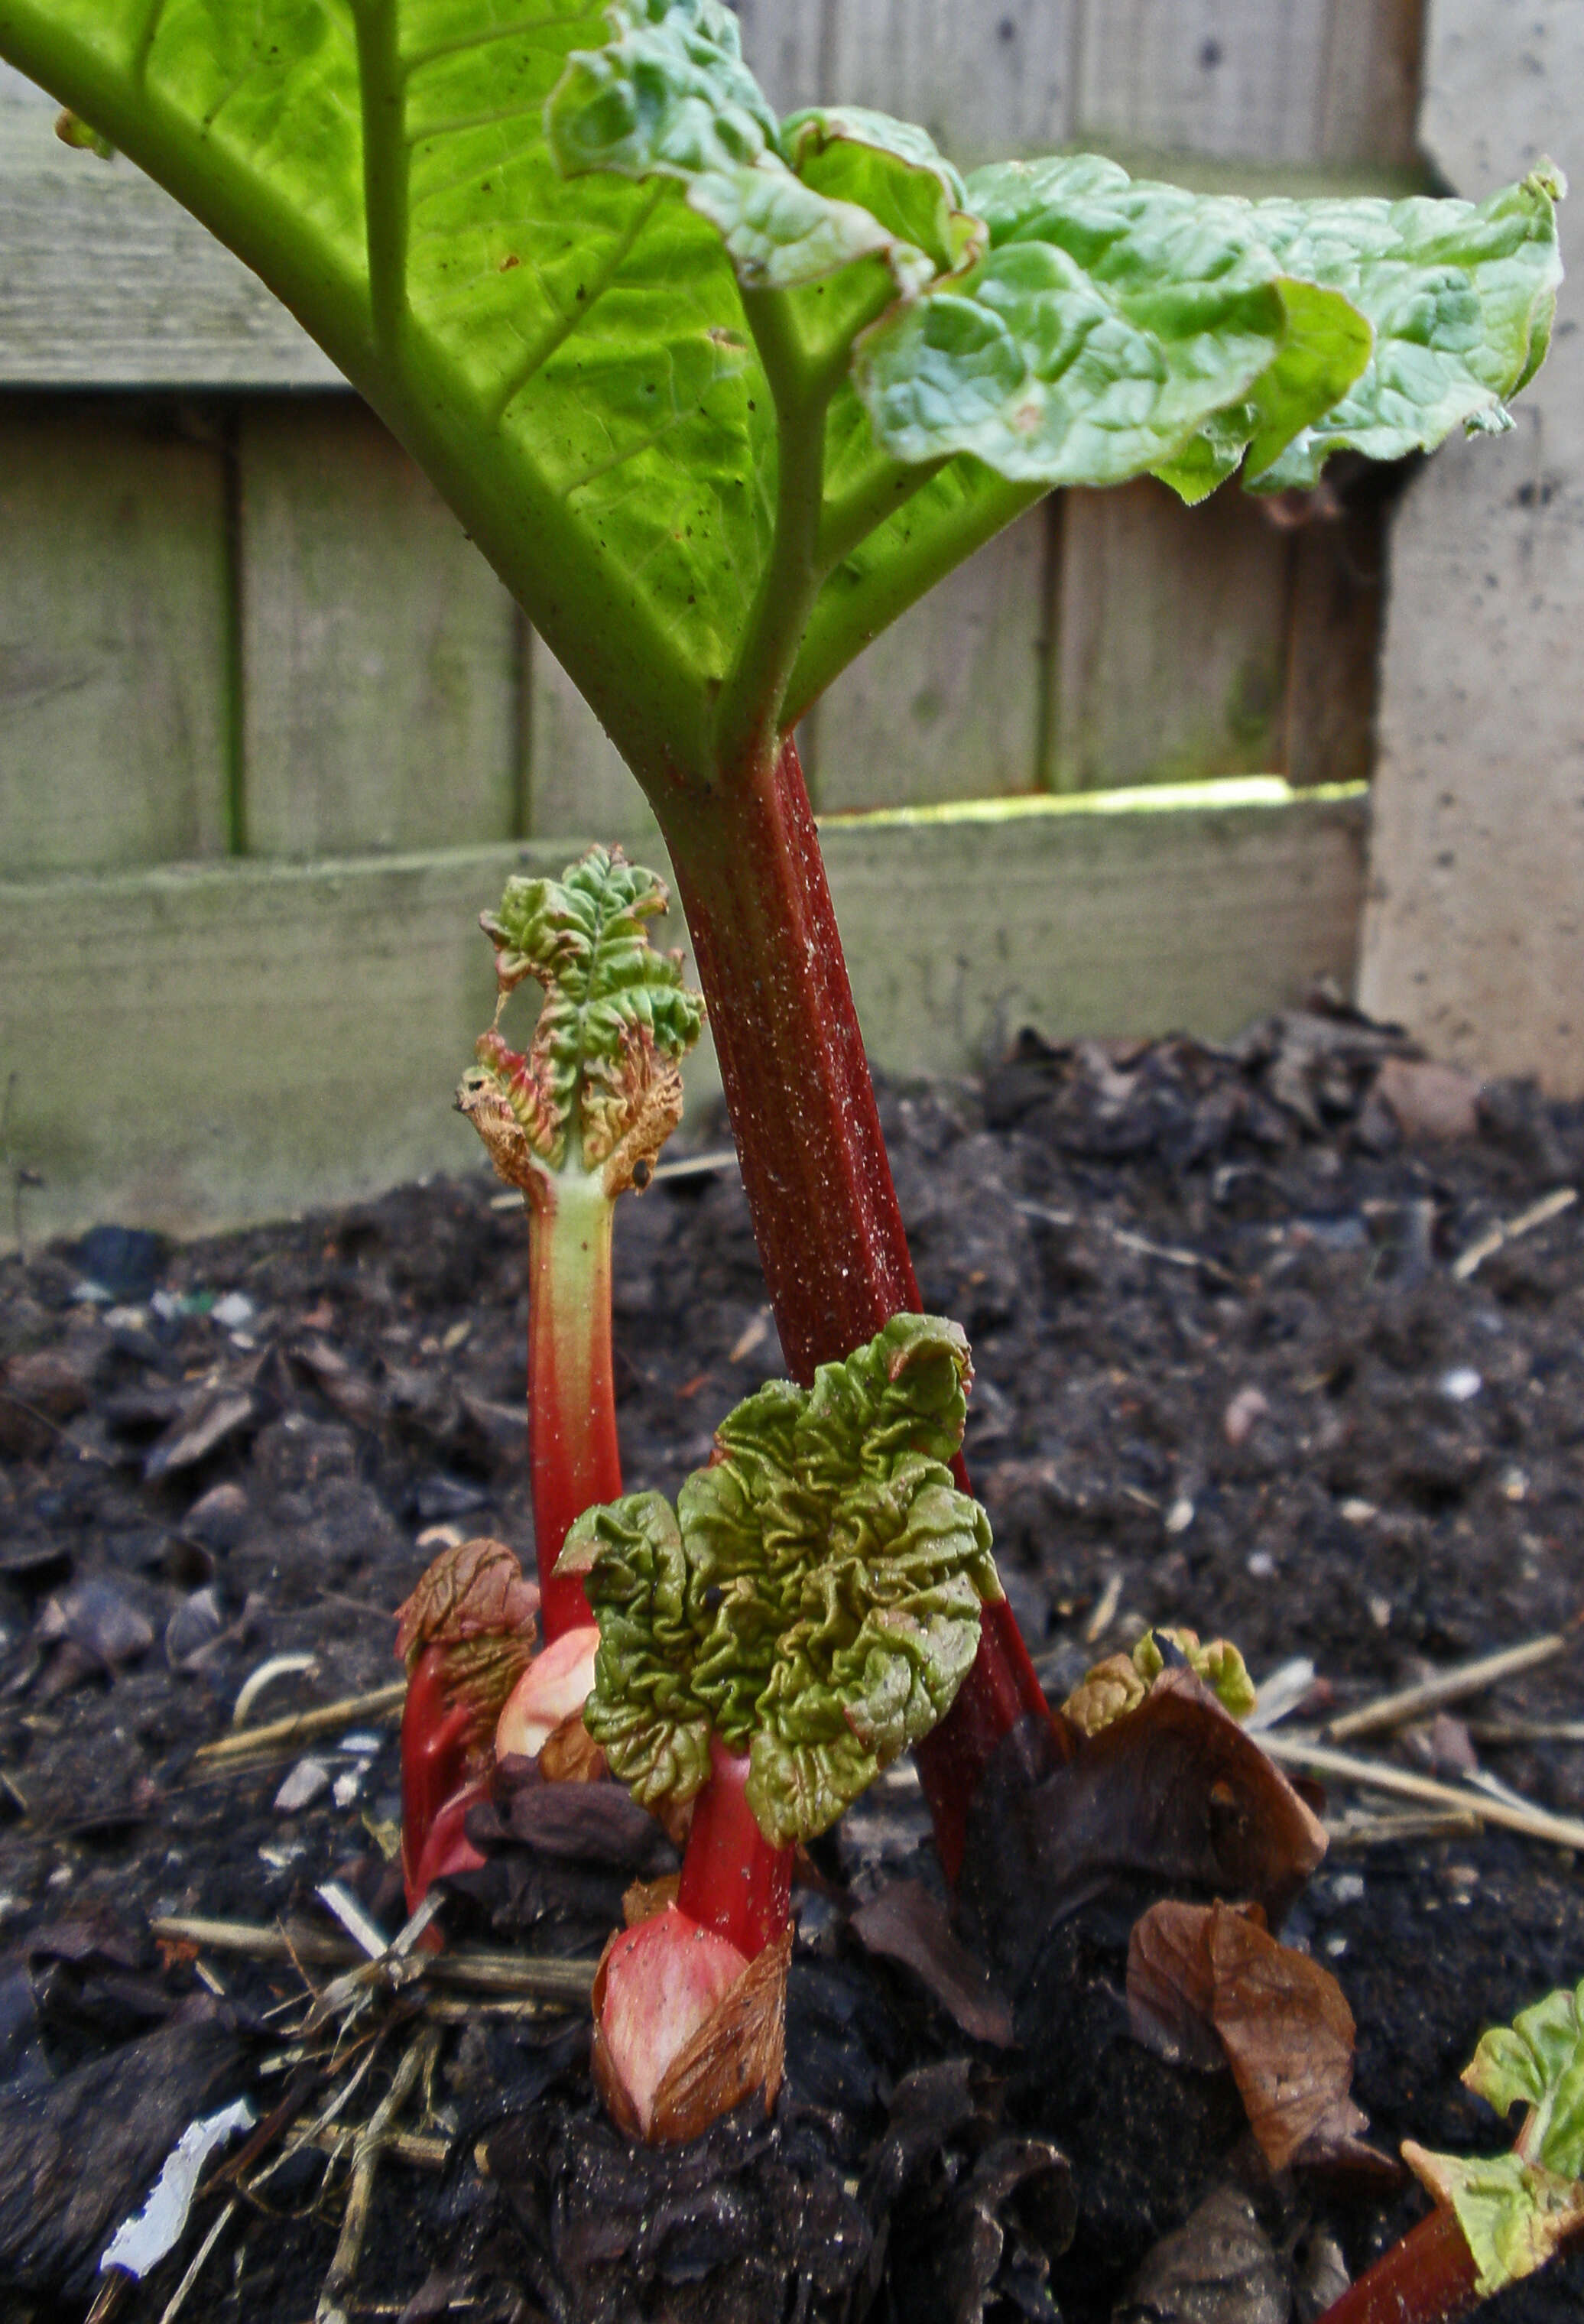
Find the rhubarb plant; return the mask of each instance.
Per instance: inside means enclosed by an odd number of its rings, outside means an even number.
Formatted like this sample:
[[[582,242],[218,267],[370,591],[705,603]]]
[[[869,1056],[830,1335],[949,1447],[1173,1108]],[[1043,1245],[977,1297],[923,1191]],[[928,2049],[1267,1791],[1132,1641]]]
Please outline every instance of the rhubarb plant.
[[[522,1192],[530,1218],[530,1272],[528,1407],[536,1546],[547,1649],[529,1684],[575,1673],[581,1643],[592,1656],[592,1618],[581,1580],[555,1571],[568,1528],[583,1509],[622,1493],[612,1366],[611,1269],[614,1206],[622,1192],[648,1185],[659,1151],[682,1114],[681,1058],[699,1038],[703,1003],[684,983],[680,955],[651,945],[645,923],[667,910],[668,890],[655,874],[597,846],[557,881],[512,877],[497,912],[481,916],[494,949],[499,995],[494,1025],[480,1038],[456,1102],[478,1130],[499,1176]],[[498,1028],[505,1001],[525,981],[539,984],[543,995],[527,1053],[511,1050]],[[539,1709],[563,1708],[559,1691]]]
[[[1446,2324],[1584,2241],[1584,1987],[1557,1991],[1482,2037],[1462,2080],[1502,2118],[1521,2104],[1526,2111],[1514,2149],[1494,2156],[1466,2157],[1434,2153],[1404,2141],[1404,2158],[1434,2200],[1434,2209],[1382,2257],[1327,2311],[1322,2324]]]
[[[774,1380],[737,1406],[717,1429],[713,1461],[686,1480],[675,1507],[652,1491],[586,1511],[569,1534],[560,1567],[586,1580],[601,1635],[585,1723],[637,1801],[655,1811],[693,1805],[677,1897],[611,1943],[596,1989],[596,2069],[617,2121],[646,2136],[688,2135],[757,2087],[774,2098],[794,1848],[828,1828],[887,1765],[919,1741],[946,1712],[977,1655],[981,1607],[1001,1600],[985,1511],[953,1481],[972,1370],[962,1331],[939,1318],[900,1314],[846,1360],[819,1367],[812,1389]],[[744,1995],[758,2037],[743,2034]]]
[[[1239,470],[1255,491],[1310,484],[1337,449],[1395,458],[1464,428],[1495,429],[1544,355],[1560,275],[1553,206],[1561,179],[1545,167],[1485,201],[1234,201],[1133,180],[1110,161],[1083,155],[992,165],[963,179],[921,130],[873,112],[832,106],[778,120],[741,58],[735,18],[712,0],[0,0],[0,51],[181,199],[264,277],[433,477],[610,732],[657,812],[687,916],[783,1350],[802,1383],[919,1304],[792,733],[797,717],[880,629],[1045,490],[1156,475],[1192,502]],[[1045,1705],[1009,1611],[986,1608],[977,1664],[919,1756],[944,1863],[955,1874],[972,1788],[1008,1730]]]

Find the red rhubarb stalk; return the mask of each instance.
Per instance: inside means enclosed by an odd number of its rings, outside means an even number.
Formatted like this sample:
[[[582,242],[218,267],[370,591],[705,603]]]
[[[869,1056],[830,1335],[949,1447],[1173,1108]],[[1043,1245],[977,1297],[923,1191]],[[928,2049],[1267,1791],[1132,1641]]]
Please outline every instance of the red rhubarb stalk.
[[[1324,2313],[1320,2324],[1451,2324],[1478,2304],[1478,2266],[1455,2215],[1450,2208],[1437,2207],[1372,2264]]]
[[[695,953],[755,1233],[785,1357],[794,1378],[807,1386],[820,1363],[838,1360],[877,1333],[893,1314],[923,1308],[900,1215],[807,792],[794,739],[787,735],[776,753],[699,801],[690,793],[662,803],[662,821]],[[971,1801],[995,1747],[1022,1715],[1050,1715],[1016,1620],[1005,1600],[985,1608],[978,1658],[946,1715],[916,1751],[947,1877],[960,1868]],[[953,1464],[960,1487],[970,1489],[960,1452]]]
[[[712,1740],[710,1780],[695,1799],[677,1900],[678,1908],[694,1921],[725,1937],[750,1960],[782,1933],[789,1922],[793,1846],[776,1847],[766,1838],[744,1795],[751,1767],[748,1754],[732,1755],[716,1738]]]
[[[547,1644],[594,1620],[581,1577],[554,1573],[567,1531],[584,1508],[621,1496],[622,1476],[614,1407],[611,1324],[611,1265],[613,1207],[600,1181],[566,1172],[541,1179],[530,1202],[530,1311],[528,1373],[528,1410],[537,1559],[541,1593],[541,1615]]]

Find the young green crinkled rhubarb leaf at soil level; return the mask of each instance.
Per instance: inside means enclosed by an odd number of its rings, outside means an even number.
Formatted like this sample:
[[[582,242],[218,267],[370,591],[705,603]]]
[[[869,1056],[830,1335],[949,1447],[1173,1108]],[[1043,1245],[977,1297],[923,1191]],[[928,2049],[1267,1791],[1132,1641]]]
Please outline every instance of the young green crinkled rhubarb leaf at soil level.
[[[954,1485],[946,1462],[961,1445],[971,1362],[962,1331],[940,1319],[901,1314],[843,1363],[821,1367],[811,1391],[775,1380],[739,1405],[717,1430],[713,1462],[686,1480],[676,1510],[652,1491],[587,1511],[570,1532],[558,1571],[585,1576],[601,1637],[584,1723],[616,1776],[652,1810],[694,1809],[676,1898],[607,1947],[595,1986],[595,2074],[618,2124],[642,2136],[689,2135],[756,2088],[772,2101],[779,2070],[793,1846],[827,1829],[883,1767],[937,1724],[975,1661],[982,1603],[1000,1599],[985,1512]],[[670,2105],[686,2053],[688,2104]]]

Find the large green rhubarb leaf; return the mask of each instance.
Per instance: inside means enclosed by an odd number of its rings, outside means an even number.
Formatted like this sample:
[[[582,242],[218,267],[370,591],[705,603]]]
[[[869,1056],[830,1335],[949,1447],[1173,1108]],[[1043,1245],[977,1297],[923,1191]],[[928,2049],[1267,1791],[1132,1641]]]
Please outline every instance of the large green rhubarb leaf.
[[[1194,500],[1241,466],[1257,486],[1309,483],[1338,448],[1395,457],[1463,425],[1495,426],[1543,353],[1558,278],[1552,172],[1484,202],[1240,202],[1134,180],[1113,163],[1084,156],[994,166],[962,181],[921,129],[861,108],[829,107],[778,122],[741,58],[735,17],[719,0],[0,0],[0,51],[187,203],[281,293],[433,475],[657,798],[717,778],[722,757],[759,749],[880,628],[1045,489],[1157,474]]]
[[[1584,2235],[1584,1987],[1558,1990],[1518,2015],[1512,2025],[1485,2033],[1462,2080],[1502,2116],[1520,2104],[1528,2110],[1514,2152],[1494,2157],[1467,2158],[1432,2153],[1405,2142],[1404,2157],[1439,2202],[1452,2208],[1479,2270],[1478,2291],[1486,2297],[1547,2264],[1561,2247]]]
[[[766,1836],[780,1846],[824,1831],[884,1766],[927,1733],[949,1706],[977,1651],[981,1602],[999,1597],[985,1512],[953,1485],[947,1462],[961,1443],[970,1362],[961,1331],[940,1319],[900,1315],[844,1363],[821,1367],[811,1391],[776,1380],[738,1406],[717,1432],[715,1460],[684,1484],[675,1516],[658,1494],[640,1494],[585,1513],[569,1535],[559,1570],[585,1574],[602,1636],[585,1720],[617,1775],[648,1804],[694,1797],[708,1775],[710,1736],[751,1759],[746,1797]]]
[[[512,876],[497,913],[480,916],[495,949],[501,1006],[521,982],[535,981],[544,994],[528,1054],[511,1051],[495,1028],[482,1036],[458,1096],[458,1106],[474,1121],[502,1177],[531,1193],[537,1174],[572,1164],[586,1173],[600,1169],[612,1195],[646,1172],[682,1112],[679,1064],[703,1028],[703,1000],[683,983],[680,952],[660,953],[649,943],[646,922],[667,910],[668,891],[656,874],[626,862],[620,851],[595,847],[557,880]]]

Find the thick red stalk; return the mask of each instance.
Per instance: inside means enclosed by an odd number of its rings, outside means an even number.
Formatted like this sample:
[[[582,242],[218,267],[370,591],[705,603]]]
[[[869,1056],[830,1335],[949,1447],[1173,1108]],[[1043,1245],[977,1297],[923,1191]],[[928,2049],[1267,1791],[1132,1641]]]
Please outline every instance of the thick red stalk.
[[[610,1286],[612,1206],[596,1176],[585,1176],[571,1169],[542,1179],[530,1205],[530,1313],[528,1380],[528,1409],[541,1624],[546,1644],[594,1619],[581,1576],[556,1576],[554,1569],[570,1526],[586,1508],[620,1498],[622,1489],[613,1397]]]
[[[1440,2205],[1382,2255],[1323,2314],[1319,2324],[1452,2324],[1478,2303],[1477,2264],[1452,2209]]]
[[[703,801],[685,792],[657,799],[694,945],[756,1235],[786,1360],[806,1385],[820,1363],[842,1359],[872,1337],[894,1314],[923,1307],[901,1222],[813,817],[794,741],[787,737],[778,756],[752,776],[723,782]],[[1043,1695],[1010,1609],[987,1609],[979,1655],[950,1712],[916,1753],[947,1877],[956,1877],[971,1798],[994,1746],[1024,1712],[1047,1715]]]
[[[677,1901],[679,1911],[729,1940],[748,1960],[755,1957],[787,1926],[794,1849],[775,1848],[763,1835],[743,1794],[750,1769],[748,1757],[733,1757],[717,1741],[712,1745],[713,1777],[695,1800]]]

